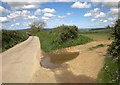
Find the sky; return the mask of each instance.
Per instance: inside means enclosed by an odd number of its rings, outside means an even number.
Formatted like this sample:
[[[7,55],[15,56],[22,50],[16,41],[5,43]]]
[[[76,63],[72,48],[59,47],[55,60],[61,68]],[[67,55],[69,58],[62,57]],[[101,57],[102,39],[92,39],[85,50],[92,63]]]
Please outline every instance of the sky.
[[[21,29],[26,29],[30,27],[30,23],[31,24],[35,21],[43,20],[46,24],[45,28],[53,28],[59,26],[63,24],[68,25],[74,25],[79,26],[77,27],[81,29],[90,28],[102,28],[108,25],[112,26],[118,18],[118,11],[120,10],[118,7],[118,2],[119,0],[115,2],[114,0],[111,0],[111,2],[108,2],[108,0],[101,1],[97,0],[86,1],[74,0],[61,0],[41,2],[40,0],[38,2],[32,1],[21,2],[19,1],[17,2],[4,0],[0,2],[0,29],[16,30]]]

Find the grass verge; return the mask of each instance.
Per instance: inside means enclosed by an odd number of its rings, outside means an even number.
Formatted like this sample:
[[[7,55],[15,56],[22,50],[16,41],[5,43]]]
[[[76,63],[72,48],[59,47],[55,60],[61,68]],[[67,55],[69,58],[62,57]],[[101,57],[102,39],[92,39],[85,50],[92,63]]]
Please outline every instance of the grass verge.
[[[119,74],[120,76],[118,69],[118,59],[117,58],[115,59],[109,58],[111,57],[106,57],[104,62],[104,66],[103,67],[98,75],[97,83],[98,82],[99,83],[118,83],[120,81],[119,78]],[[117,85],[118,84],[116,84],[116,85]]]

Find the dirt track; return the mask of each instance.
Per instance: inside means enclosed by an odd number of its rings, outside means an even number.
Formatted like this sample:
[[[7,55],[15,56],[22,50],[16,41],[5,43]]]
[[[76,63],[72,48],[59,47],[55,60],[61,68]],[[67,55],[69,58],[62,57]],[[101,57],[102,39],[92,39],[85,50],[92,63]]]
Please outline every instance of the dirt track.
[[[97,75],[101,68],[102,68],[104,59],[105,57],[106,51],[108,47],[106,46],[111,43],[111,41],[107,41],[109,40],[105,41],[95,41],[82,45],[75,46],[59,50],[57,52],[64,50],[68,51],[69,52],[79,52],[79,55],[74,59],[62,64],[61,67],[54,69],[48,69],[40,66],[39,70],[36,72],[31,81],[31,83],[95,83],[96,81]],[[100,44],[106,44],[106,45],[105,47],[101,47],[93,50],[89,50],[89,48]]]

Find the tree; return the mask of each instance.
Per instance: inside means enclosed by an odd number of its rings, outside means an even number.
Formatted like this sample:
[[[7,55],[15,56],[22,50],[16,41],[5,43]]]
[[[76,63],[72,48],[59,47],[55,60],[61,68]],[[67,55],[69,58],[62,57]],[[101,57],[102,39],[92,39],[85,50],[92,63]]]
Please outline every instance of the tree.
[[[109,25],[105,27],[108,29],[112,29],[111,28]]]
[[[46,22],[42,20],[36,20],[38,21],[34,21],[30,26],[32,30],[42,31],[40,30],[44,29],[45,25],[46,27]]]

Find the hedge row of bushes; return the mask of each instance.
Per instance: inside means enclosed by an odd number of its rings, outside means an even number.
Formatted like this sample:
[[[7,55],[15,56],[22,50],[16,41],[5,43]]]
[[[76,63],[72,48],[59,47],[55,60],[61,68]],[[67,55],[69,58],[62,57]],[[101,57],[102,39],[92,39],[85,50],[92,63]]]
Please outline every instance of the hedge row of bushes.
[[[29,36],[26,32],[22,31],[14,30],[2,30],[1,33],[2,31],[1,35],[2,33],[2,51],[4,51],[8,49],[21,42],[27,39]]]
[[[117,20],[113,28],[113,34],[112,34],[114,38],[114,40],[110,46],[108,50],[108,53],[114,58],[120,56],[120,19],[118,19],[118,22]]]
[[[98,76],[98,82],[103,83],[115,83],[115,85],[116,85],[120,84],[120,64],[119,66],[120,62],[120,19],[118,19],[115,24],[112,28],[113,32],[112,34],[114,39],[110,46],[109,45],[108,51],[108,55],[105,59],[105,62],[103,67],[101,71]]]
[[[117,76],[115,77],[117,77],[116,82],[120,84],[120,73],[119,75],[120,71],[120,64],[119,66],[120,62],[120,19],[118,19],[115,24],[113,28],[113,34],[112,34],[114,38],[114,40],[110,46],[108,50],[108,55],[109,53],[112,58],[112,61],[110,62],[115,61],[117,64],[118,69],[116,70],[117,74],[116,72]]]

